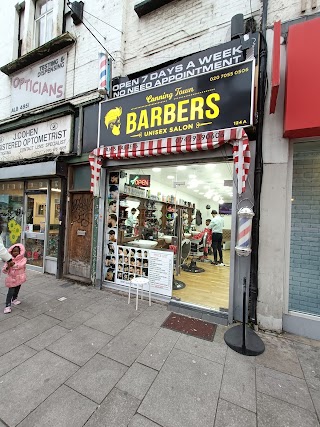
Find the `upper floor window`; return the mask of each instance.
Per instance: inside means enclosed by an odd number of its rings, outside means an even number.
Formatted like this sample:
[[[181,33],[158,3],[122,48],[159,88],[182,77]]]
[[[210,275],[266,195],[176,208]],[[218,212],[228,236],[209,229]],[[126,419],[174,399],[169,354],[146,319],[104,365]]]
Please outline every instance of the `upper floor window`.
[[[37,47],[42,45],[47,42],[53,38],[53,6],[54,0],[36,0],[35,21],[36,30],[35,35],[35,46]]]

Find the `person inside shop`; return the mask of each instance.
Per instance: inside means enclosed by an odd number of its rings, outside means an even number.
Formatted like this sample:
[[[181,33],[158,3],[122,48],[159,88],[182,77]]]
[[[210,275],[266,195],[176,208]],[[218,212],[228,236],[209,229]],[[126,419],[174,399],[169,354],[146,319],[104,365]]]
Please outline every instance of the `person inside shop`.
[[[127,232],[130,234],[132,234],[133,230],[134,227],[137,222],[137,217],[136,219],[135,215],[137,211],[137,209],[136,208],[132,208],[130,214],[126,220],[125,219],[125,223],[127,230]]]
[[[216,210],[211,210],[212,219],[208,227],[212,232],[212,247],[214,259],[211,263],[215,265],[224,265],[223,261],[222,246],[222,235],[224,224],[223,218],[218,214]],[[217,256],[219,253],[219,262]]]
[[[205,244],[203,248],[203,257],[200,258],[203,259],[207,259],[208,257],[209,249],[212,244],[212,231],[210,227],[211,220],[210,219],[206,219],[205,226],[204,230],[201,232],[193,236],[193,239],[200,240],[206,235]]]

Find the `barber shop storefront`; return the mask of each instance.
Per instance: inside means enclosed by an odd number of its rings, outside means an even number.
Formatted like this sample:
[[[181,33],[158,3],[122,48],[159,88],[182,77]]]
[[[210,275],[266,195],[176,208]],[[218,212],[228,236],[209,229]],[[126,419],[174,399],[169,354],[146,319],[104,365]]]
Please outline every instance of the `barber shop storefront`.
[[[19,242],[24,243],[26,250],[27,264],[29,268],[48,273],[56,274],[58,268],[62,268],[62,259],[58,263],[59,254],[63,253],[63,237],[61,227],[61,207],[66,198],[66,184],[67,168],[65,163],[58,157],[63,153],[70,153],[71,147],[71,131],[73,124],[73,118],[70,114],[42,122],[19,128],[0,134],[0,212],[3,223],[3,234],[4,242],[7,247]]]
[[[193,55],[174,65],[178,71],[168,80],[168,69],[162,69],[130,81],[114,84],[114,98],[100,104],[100,146],[89,156],[92,172],[92,191],[100,200],[96,280],[108,288],[127,290],[132,279],[143,276],[149,280],[153,297],[195,309],[216,313],[220,318],[233,319],[235,311],[234,305],[241,291],[237,278],[244,267],[246,275],[250,264],[240,265],[234,254],[236,238],[236,212],[245,200],[253,201],[253,164],[255,143],[250,141],[247,131],[253,125],[255,59],[246,60],[244,53],[236,63],[232,54],[236,51],[238,40]],[[222,217],[221,240],[218,245],[213,245],[212,222],[215,217]],[[191,72],[196,63],[203,63],[211,54],[211,63],[200,73]],[[222,50],[229,57],[229,63],[216,62],[223,57]]]

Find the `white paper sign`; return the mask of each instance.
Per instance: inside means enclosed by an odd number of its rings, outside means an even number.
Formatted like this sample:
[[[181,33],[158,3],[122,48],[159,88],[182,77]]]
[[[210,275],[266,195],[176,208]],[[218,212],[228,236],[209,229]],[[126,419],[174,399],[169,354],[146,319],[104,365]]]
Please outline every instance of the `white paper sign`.
[[[60,54],[44,61],[36,63],[19,73],[12,76],[11,81],[11,114],[16,114],[44,105],[61,100],[65,98],[66,72],[66,64],[67,54]]]
[[[156,293],[169,296],[172,296],[173,269],[173,252],[167,251],[163,251],[149,250],[149,278],[151,286],[151,290]]]
[[[173,268],[173,252],[156,250],[142,249],[135,247],[130,247],[119,245],[117,259],[115,282],[118,284],[128,286],[130,280],[136,277],[144,277],[149,279],[152,293],[156,293],[161,295],[172,296]],[[112,262],[112,255],[106,261],[110,263],[106,267],[106,271],[111,270],[110,265]],[[106,280],[112,280],[107,278]]]
[[[71,116],[69,115],[63,117],[54,119],[50,121],[40,123],[30,126],[5,133],[0,134],[0,162],[5,162],[30,158],[35,158],[42,155],[48,154],[52,154],[56,155],[62,153],[70,153],[71,147]]]

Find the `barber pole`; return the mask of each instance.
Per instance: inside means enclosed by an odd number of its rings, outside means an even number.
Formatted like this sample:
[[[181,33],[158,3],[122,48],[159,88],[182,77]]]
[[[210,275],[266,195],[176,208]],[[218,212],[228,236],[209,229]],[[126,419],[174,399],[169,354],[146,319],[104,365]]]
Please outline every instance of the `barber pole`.
[[[235,248],[236,252],[239,256],[248,256],[251,252],[251,241],[252,223],[252,219],[254,214],[251,208],[245,207],[238,210],[238,233],[237,244]]]
[[[99,56],[99,81],[98,92],[103,95],[107,95],[107,57],[106,53],[100,51]]]

